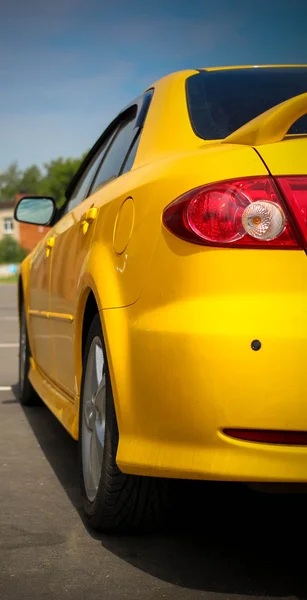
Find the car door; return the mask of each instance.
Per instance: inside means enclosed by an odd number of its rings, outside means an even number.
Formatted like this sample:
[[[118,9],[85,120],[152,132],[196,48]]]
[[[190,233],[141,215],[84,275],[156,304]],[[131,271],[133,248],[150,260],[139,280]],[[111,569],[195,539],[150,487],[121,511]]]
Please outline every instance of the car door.
[[[74,294],[78,272],[84,256],[89,246],[93,229],[82,225],[82,215],[88,211],[91,203],[85,199],[91,183],[101,161],[116,131],[112,131],[108,137],[98,149],[83,172],[75,183],[74,188],[64,209],[62,218],[55,226],[52,231],[52,243],[51,260],[49,316],[51,343],[52,343],[54,368],[53,373],[53,379],[56,384],[69,394],[73,396],[72,378],[70,374],[71,364],[71,354],[73,354],[72,340],[73,336]]]
[[[95,220],[99,206],[93,204],[91,196],[86,197],[88,191],[101,160],[104,167],[99,167],[97,175],[100,174],[100,180],[95,179],[95,189],[102,184],[102,179],[110,181],[117,177],[133,141],[137,134],[135,129],[136,115],[136,110],[130,110],[128,116],[124,114],[109,131],[100,151],[81,180],[67,206],[67,212],[54,229],[54,246],[52,252],[52,271],[50,287],[50,314],[51,332],[54,355],[54,382],[74,399],[76,393],[75,382],[74,339],[77,285],[84,260],[89,250],[95,225]]]
[[[51,329],[48,314],[50,308],[49,301],[49,286],[51,271],[51,263],[50,250],[52,246],[52,230],[50,230],[34,251],[31,262],[29,285],[29,325],[31,344],[31,349],[36,363],[45,375],[52,379],[53,362],[52,357]]]

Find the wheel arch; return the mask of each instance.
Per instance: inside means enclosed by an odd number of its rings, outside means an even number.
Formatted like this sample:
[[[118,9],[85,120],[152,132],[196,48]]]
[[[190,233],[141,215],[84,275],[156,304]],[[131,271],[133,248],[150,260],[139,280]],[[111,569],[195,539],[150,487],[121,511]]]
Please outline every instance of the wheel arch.
[[[89,289],[86,302],[84,309],[82,327],[81,350],[81,358],[83,359],[87,333],[92,321],[96,315],[99,311],[98,304],[96,300],[95,296],[92,290]]]
[[[75,341],[76,389],[77,395],[76,400],[79,405],[80,400],[82,373],[82,364],[87,334],[91,323],[97,313],[99,313],[101,326],[113,393],[114,404],[119,430],[121,430],[121,414],[117,382],[115,375],[115,371],[119,374],[118,363],[128,365],[127,356],[127,324],[124,310],[102,310],[96,295],[92,287],[88,286],[83,291],[78,304],[78,309],[76,313],[75,334]],[[110,339],[117,340],[121,338],[121,344],[110,344]],[[123,377],[120,372],[120,379]]]
[[[78,302],[78,304],[75,316],[75,343],[76,387],[77,395],[80,395],[82,372],[82,364],[87,332],[93,319],[99,310],[98,303],[94,293],[91,287],[87,286],[83,290]]]
[[[96,286],[94,278],[87,275],[80,284],[80,290],[75,318],[74,346],[75,350],[76,403],[79,405],[80,399],[82,375],[82,360],[87,334],[90,324],[97,313],[99,314],[111,383],[119,433],[123,430],[122,411],[122,403],[120,399],[123,381],[125,381],[125,388],[130,387],[130,372],[129,368],[130,362],[129,358],[130,348],[128,307],[124,307],[115,309],[103,309],[102,299],[102,295]]]

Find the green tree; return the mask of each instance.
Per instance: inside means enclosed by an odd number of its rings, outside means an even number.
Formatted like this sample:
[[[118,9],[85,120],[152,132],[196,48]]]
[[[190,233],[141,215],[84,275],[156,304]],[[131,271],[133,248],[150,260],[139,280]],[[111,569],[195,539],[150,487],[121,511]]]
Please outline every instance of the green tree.
[[[23,172],[22,177],[20,183],[20,187],[19,191],[24,192],[28,194],[33,194],[38,195],[40,194],[41,186],[42,175],[40,169],[36,165],[32,165]]]
[[[23,249],[13,237],[9,235],[5,235],[0,242],[0,264],[18,263],[22,261],[25,257],[27,255],[27,251]]]
[[[0,203],[9,200],[13,200],[18,193],[24,192],[25,194],[46,195],[54,197],[59,208],[65,201],[65,192],[69,183],[76,172],[85,156],[85,154],[80,158],[59,158],[44,165],[44,175],[39,168],[35,165],[30,166],[22,172],[19,168],[17,162],[11,164],[7,169],[0,173]]]
[[[79,159],[66,158],[68,159],[59,158],[44,165],[46,170],[46,174],[41,181],[40,189],[42,194],[52,196],[55,200],[58,207],[62,206],[65,201],[65,192],[69,183],[79,167],[83,156]]]
[[[0,173],[0,201],[7,201],[14,198],[19,191],[21,183],[22,176],[22,172],[19,168],[17,162],[14,162],[4,171]]]

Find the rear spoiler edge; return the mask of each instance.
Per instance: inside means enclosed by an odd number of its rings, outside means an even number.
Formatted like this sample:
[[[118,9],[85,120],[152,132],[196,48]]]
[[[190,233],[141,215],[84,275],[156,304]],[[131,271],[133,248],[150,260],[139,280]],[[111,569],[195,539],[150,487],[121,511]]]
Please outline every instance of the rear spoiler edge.
[[[222,143],[233,144],[238,144],[254,146],[278,142],[283,140],[291,127],[296,121],[307,113],[307,92],[291,98],[275,106],[244,125],[222,140]]]

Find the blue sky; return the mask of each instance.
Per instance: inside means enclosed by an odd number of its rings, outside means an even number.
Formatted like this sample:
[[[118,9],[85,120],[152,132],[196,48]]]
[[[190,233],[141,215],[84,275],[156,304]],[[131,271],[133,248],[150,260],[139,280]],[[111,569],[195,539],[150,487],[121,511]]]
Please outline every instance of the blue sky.
[[[1,134],[0,155],[0,171],[16,160],[23,169],[34,163],[39,165],[60,155],[78,157],[95,142],[105,127],[121,108],[157,79],[174,70],[218,65],[280,63],[307,63],[307,0],[169,0],[146,3],[139,0],[37,0],[11,0],[1,7],[0,32],[0,130]]]

